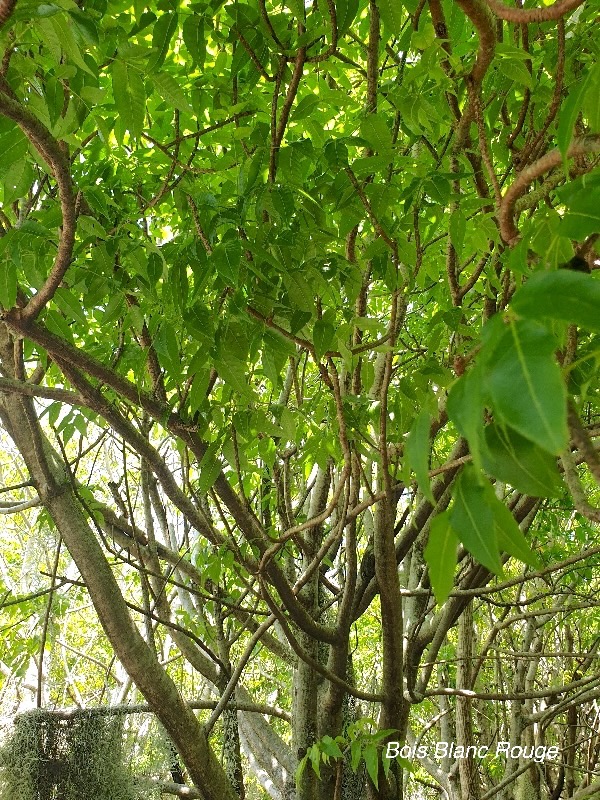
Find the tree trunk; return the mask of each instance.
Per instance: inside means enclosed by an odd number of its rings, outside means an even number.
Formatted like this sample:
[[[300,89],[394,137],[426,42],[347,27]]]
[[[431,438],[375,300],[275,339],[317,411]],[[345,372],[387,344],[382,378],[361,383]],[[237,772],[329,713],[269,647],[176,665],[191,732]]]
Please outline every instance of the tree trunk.
[[[457,688],[472,690],[471,684],[473,648],[473,616],[472,603],[469,603],[459,619],[458,626],[458,641]],[[472,698],[459,696],[456,700],[456,722],[457,746],[463,746],[465,754],[469,752],[468,748],[474,746],[472,711]],[[470,754],[465,758],[460,758],[458,764],[461,795],[461,800],[478,800],[480,792],[480,784],[473,758]]]
[[[184,703],[175,685],[135,626],[116,580],[77,497],[64,461],[51,446],[41,429],[32,401],[28,398],[3,393],[0,397],[0,416],[5,427],[22,455],[39,496],[67,547],[85,583],[103,628],[117,656],[166,729],[178,750],[191,777],[203,800],[238,800],[223,770],[210,747],[202,728],[191,709]],[[5,372],[14,376],[14,350],[12,341],[3,325],[0,329],[0,356]]]
[[[292,723],[292,748],[299,761],[303,758],[307,750],[317,740],[318,710],[318,697],[321,678],[310,665],[299,659],[293,678]],[[317,516],[326,506],[330,482],[329,469],[320,468],[312,491],[308,514],[309,518]],[[319,619],[319,591],[320,573],[316,569],[311,577],[302,588],[298,596],[307,611],[315,620]],[[315,772],[309,762],[296,786],[296,800],[319,800],[319,789]],[[321,544],[322,526],[316,526],[308,531],[304,541],[305,551],[303,561],[304,566],[310,564]],[[298,639],[304,651],[314,660],[320,660],[319,643],[312,637],[300,631]]]

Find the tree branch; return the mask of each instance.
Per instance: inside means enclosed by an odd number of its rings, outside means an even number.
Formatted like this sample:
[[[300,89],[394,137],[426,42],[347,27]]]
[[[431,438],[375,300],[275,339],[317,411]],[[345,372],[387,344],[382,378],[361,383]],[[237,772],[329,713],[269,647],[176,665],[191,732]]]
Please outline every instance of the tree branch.
[[[502,239],[511,247],[517,244],[519,240],[519,232],[514,220],[516,201],[525,194],[530,184],[541,176],[562,163],[563,158],[560,151],[557,147],[524,169],[505,193],[501,203],[498,215],[498,225]],[[573,140],[567,151],[566,158],[600,152],[600,135],[593,135]]]
[[[544,8],[525,9],[506,6],[501,0],[485,0],[494,14],[498,18],[509,22],[518,24],[539,23],[559,19],[582,5],[585,0],[558,0],[551,6]]]
[[[70,170],[70,163],[60,145],[45,126],[16,100],[8,96],[4,91],[0,91],[0,113],[17,123],[30,142],[34,145],[51,168],[58,185],[62,216],[62,227],[54,263],[44,284],[20,312],[24,319],[34,320],[54,295],[70,265],[75,239],[76,220],[75,195]]]

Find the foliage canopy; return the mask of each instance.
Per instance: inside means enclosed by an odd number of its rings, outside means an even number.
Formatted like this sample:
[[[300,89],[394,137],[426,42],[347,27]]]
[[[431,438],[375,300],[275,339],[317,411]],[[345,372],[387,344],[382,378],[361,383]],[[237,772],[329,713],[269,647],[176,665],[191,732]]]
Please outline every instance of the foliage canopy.
[[[21,691],[32,659],[37,660],[37,705],[123,703],[133,681],[173,740],[197,796],[205,800],[266,797],[299,800],[392,800],[401,796],[538,800],[592,796],[599,752],[596,611],[600,471],[598,397],[600,283],[594,273],[600,229],[598,9],[579,0],[509,6],[498,0],[213,0],[189,3],[106,0],[4,0],[0,5],[0,416],[6,436],[1,475],[9,497],[2,560],[5,689]],[[473,751],[480,742],[507,741],[521,756],[484,759]],[[527,760],[522,749],[559,746],[557,761]],[[430,755],[434,741],[456,742],[469,756]],[[385,759],[389,739],[407,746],[410,758]],[[89,596],[101,626],[79,614]],[[34,627],[16,634],[14,626],[31,617]],[[176,779],[165,790],[183,792]]]

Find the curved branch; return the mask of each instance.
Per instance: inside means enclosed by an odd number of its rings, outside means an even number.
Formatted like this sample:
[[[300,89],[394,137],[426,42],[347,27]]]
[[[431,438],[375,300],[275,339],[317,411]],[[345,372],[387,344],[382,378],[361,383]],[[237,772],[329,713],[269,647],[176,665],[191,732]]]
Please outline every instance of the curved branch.
[[[541,8],[525,9],[507,6],[500,0],[487,0],[487,3],[494,15],[503,20],[516,24],[539,23],[559,19],[583,4],[584,0],[558,0],[553,5],[546,8]]]
[[[563,466],[563,474],[568,487],[571,493],[576,510],[589,520],[596,523],[600,523],[600,509],[593,506],[589,503],[579,477],[572,454],[569,449],[562,455],[561,459]]]
[[[326,3],[330,19],[331,29],[331,42],[325,51],[315,56],[308,58],[306,62],[315,63],[324,61],[336,53],[338,45],[338,29],[337,14],[335,4],[332,0],[326,0]]]
[[[457,4],[470,20],[477,32],[479,43],[476,59],[471,71],[466,78],[469,95],[467,105],[458,123],[454,148],[456,152],[463,147],[469,132],[469,127],[474,115],[474,98],[479,98],[482,81],[494,58],[496,43],[496,33],[494,19],[488,7],[483,0],[456,0]]]
[[[50,167],[57,182],[62,215],[62,226],[55,260],[45,283],[21,311],[22,318],[34,320],[55,294],[70,264],[75,240],[76,217],[75,196],[70,170],[69,160],[52,134],[40,121],[17,101],[4,92],[0,92],[0,113],[17,123],[27,138],[36,148]],[[2,19],[0,8],[0,24]]]
[[[498,224],[502,240],[512,247],[519,241],[519,232],[514,220],[515,204],[526,192],[530,184],[541,176],[562,163],[563,158],[560,151],[557,147],[524,169],[515,180],[506,192],[500,205],[498,216]],[[600,135],[594,135],[573,140],[567,151],[566,158],[581,155],[600,152]]]

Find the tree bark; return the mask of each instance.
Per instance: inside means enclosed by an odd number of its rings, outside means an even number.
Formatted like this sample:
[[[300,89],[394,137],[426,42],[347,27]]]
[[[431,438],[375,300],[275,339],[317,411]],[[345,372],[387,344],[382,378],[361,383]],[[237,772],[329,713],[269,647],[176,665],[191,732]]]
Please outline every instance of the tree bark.
[[[40,425],[31,398],[3,393],[0,397],[0,416],[7,431],[22,455],[39,496],[48,512],[79,570],[104,630],[117,656],[164,726],[177,748],[202,800],[238,800],[200,725],[193,712],[183,701],[174,683],[159,663],[154,653],[142,637],[132,619],[113,573],[77,496],[64,461],[51,446]],[[5,373],[14,375],[14,346],[3,325],[0,329],[0,356]]]
[[[472,603],[469,603],[459,619],[458,626],[458,641],[457,688],[472,690],[472,680],[473,634],[474,636]],[[456,723],[457,745],[464,747],[466,754],[469,747],[474,745],[472,710],[472,698],[459,696],[456,699]],[[480,785],[475,764],[472,756],[468,754],[467,758],[459,758],[458,765],[461,794],[461,800],[478,800],[480,793]]]

